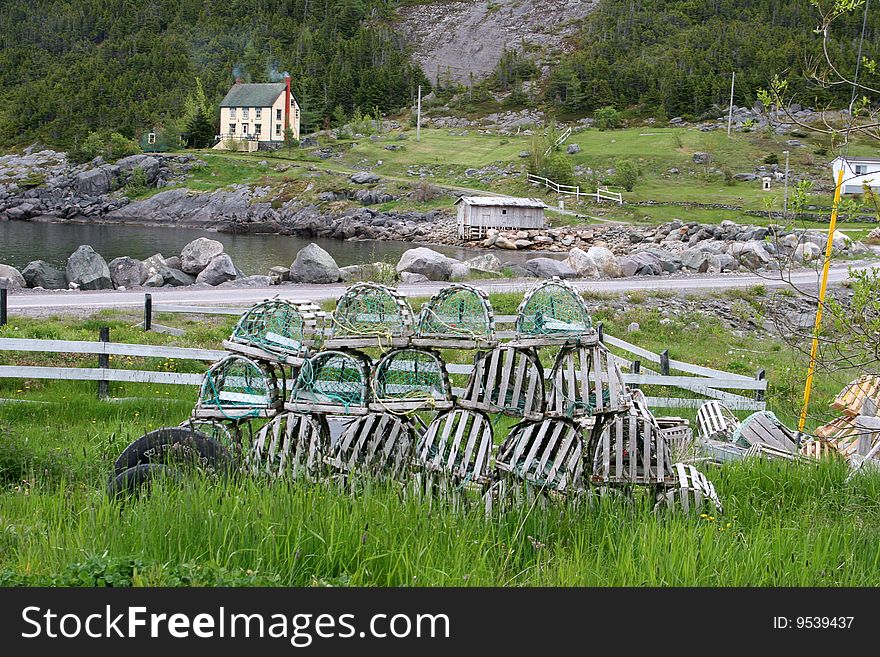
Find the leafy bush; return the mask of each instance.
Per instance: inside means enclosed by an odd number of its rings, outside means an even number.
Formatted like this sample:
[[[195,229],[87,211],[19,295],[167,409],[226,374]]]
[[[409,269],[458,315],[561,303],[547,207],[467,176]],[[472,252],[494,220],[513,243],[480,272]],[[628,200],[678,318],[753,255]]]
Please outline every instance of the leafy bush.
[[[763,163],[768,165],[779,164],[779,159],[777,153],[771,153],[763,159]]]
[[[612,106],[607,106],[595,111],[594,116],[595,126],[601,130],[615,129],[621,126],[621,114]]]
[[[570,159],[561,154],[553,154],[544,160],[543,168],[538,174],[559,184],[571,185],[575,185],[575,179],[573,166]]]
[[[615,167],[615,173],[614,180],[615,184],[621,186],[628,192],[632,191],[640,175],[640,172],[634,163],[628,160],[624,160],[617,163]]]
[[[139,197],[145,193],[149,188],[145,170],[140,167],[134,168],[125,187],[126,195],[131,198]]]
[[[108,133],[91,132],[78,148],[74,149],[70,154],[71,159],[80,163],[89,161],[99,156],[111,161],[142,152],[139,145],[134,141],[116,132]]]

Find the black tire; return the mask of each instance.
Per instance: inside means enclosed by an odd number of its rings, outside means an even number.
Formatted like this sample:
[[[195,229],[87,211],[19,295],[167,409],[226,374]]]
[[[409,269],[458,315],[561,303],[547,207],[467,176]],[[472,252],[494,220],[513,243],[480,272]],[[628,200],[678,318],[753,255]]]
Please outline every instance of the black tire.
[[[226,474],[233,470],[233,458],[227,449],[202,432],[183,427],[167,427],[152,431],[133,442],[123,451],[114,464],[113,478],[118,477],[125,472],[140,465],[172,465],[178,469],[195,469]]]
[[[165,478],[178,484],[183,478],[180,472],[174,468],[165,465],[150,463],[143,463],[127,469],[113,477],[108,484],[108,494],[111,499],[117,499],[132,496],[149,487],[156,479]]]

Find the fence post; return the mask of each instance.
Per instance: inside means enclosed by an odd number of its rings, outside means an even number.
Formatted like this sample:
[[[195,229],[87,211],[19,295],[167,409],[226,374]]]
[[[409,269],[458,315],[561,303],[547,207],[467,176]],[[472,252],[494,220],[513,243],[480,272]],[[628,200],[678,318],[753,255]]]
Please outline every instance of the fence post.
[[[109,381],[105,380],[100,380],[98,383],[98,399],[105,399],[109,397]],[[100,327],[99,332],[99,340],[104,343],[110,342],[110,331],[109,327]],[[109,354],[103,353],[98,355],[98,364],[100,368],[110,368]]]
[[[152,321],[152,297],[150,293],[145,294],[144,311],[144,331],[151,331]]]
[[[766,380],[766,370],[762,368],[763,369],[759,369],[756,375],[756,380],[761,381]],[[756,401],[764,401],[765,397],[765,390],[756,390]]]
[[[669,357],[668,348],[660,354],[660,374],[663,376],[668,376],[670,372]]]
[[[597,327],[598,338],[599,342],[604,342],[604,323],[600,322]]]
[[[8,291],[5,287],[0,289],[0,327],[6,326],[8,319],[7,309],[8,297]]]
[[[641,363],[640,360],[634,360],[631,364],[631,373],[636,375],[640,374]],[[631,388],[635,389],[639,389],[639,384],[631,384]]]

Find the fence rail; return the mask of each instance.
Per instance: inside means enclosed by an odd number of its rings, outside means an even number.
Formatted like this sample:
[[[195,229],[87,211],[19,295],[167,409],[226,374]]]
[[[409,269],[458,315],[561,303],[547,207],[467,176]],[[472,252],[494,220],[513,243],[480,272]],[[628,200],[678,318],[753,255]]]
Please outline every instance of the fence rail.
[[[588,197],[595,197],[597,203],[605,200],[614,202],[623,205],[622,193],[610,191],[607,187],[600,187],[594,192],[581,191],[579,186],[561,184],[544,177],[533,174],[528,174],[527,179],[529,183],[542,185],[558,194],[571,195],[575,196],[578,201],[581,196]]]

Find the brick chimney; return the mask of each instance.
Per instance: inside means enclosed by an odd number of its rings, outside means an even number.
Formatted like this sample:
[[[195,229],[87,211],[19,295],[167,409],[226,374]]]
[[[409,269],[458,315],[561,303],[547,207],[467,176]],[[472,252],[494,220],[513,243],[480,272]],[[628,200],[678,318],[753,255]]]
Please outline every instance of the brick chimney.
[[[291,95],[291,78],[289,74],[285,76],[285,111],[284,116],[285,118],[284,133],[290,128],[290,117]]]

